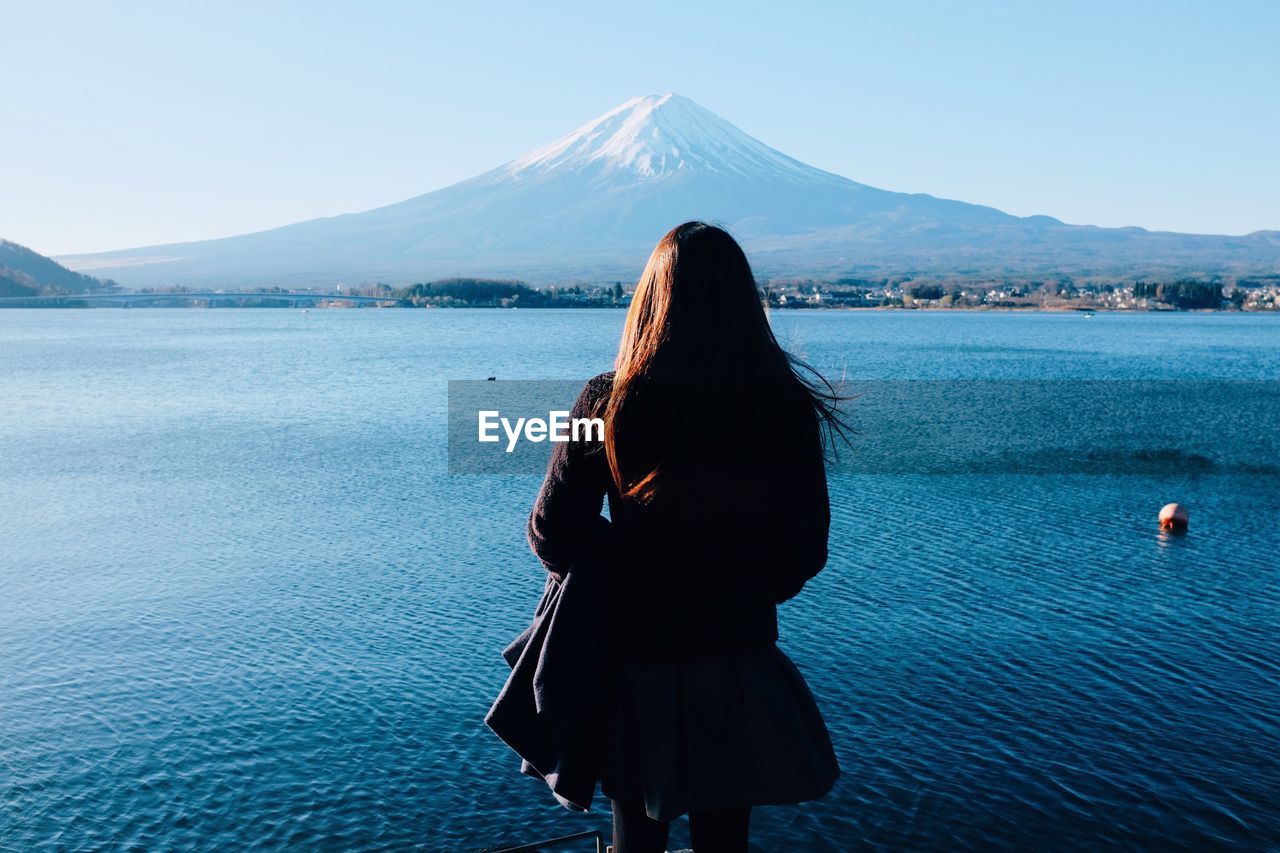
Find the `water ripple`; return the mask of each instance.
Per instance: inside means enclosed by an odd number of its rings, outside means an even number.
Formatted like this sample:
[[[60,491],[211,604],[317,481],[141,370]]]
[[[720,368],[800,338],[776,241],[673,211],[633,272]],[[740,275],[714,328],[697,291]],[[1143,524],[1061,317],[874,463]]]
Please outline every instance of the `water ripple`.
[[[558,807],[480,722],[506,673],[497,651],[522,628],[540,591],[540,572],[523,543],[523,520],[538,484],[536,477],[447,477],[443,472],[444,379],[486,375],[572,377],[608,364],[620,317],[612,312],[93,312],[4,312],[0,348],[10,369],[0,419],[9,451],[0,460],[0,849],[469,849],[606,826],[604,814],[571,815]],[[844,773],[830,797],[798,808],[762,808],[753,822],[760,849],[909,850],[1280,848],[1280,585],[1276,518],[1280,495],[1264,477],[1164,471],[1123,477],[850,474],[834,476],[831,564],[781,615],[782,644],[808,677],[832,731]],[[825,368],[858,356],[862,376],[948,375],[922,353],[968,351],[955,375],[1141,378],[1175,351],[1197,377],[1280,377],[1280,339],[1262,318],[1139,318],[879,317],[859,314],[779,318],[784,335]],[[1195,508],[1191,536],[1163,538],[1151,528],[1155,509],[1171,495]]]

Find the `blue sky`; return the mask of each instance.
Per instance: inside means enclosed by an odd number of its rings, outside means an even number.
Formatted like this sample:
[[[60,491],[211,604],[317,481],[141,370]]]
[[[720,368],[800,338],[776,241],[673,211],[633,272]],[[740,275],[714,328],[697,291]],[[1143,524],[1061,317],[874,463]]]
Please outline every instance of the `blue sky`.
[[[868,184],[988,204],[1021,215],[1045,212],[1070,222],[1223,233],[1280,227],[1280,2],[1056,3],[453,3],[35,3],[0,0],[6,54],[0,118],[0,235],[48,253],[100,250],[235,234],[397,201],[479,173],[567,132],[634,95],[677,91],[793,157]]]

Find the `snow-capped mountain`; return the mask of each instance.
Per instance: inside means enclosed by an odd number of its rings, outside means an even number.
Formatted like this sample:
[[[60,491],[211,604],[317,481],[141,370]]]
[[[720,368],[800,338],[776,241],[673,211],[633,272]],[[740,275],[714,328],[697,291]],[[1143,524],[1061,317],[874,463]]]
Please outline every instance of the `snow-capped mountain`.
[[[668,94],[634,98],[557,140],[472,179],[389,206],[230,238],[61,258],[69,267],[115,278],[127,286],[170,284],[234,286],[325,284],[362,281],[408,282],[457,275],[517,277],[535,282],[634,279],[654,242],[673,225],[694,217],[724,224],[743,241],[759,270],[767,274],[838,274],[856,270],[1026,272],[1255,269],[1280,264],[1280,242],[1272,236],[1216,237],[1066,225],[1047,216],[1014,217],[989,207],[878,189],[806,165],[762,143],[685,97]]]
[[[501,173],[517,178],[526,178],[551,172],[591,172],[605,178],[620,172],[633,178],[651,178],[687,173],[727,174],[748,179],[771,181],[782,179],[808,186],[834,177],[786,156],[751,137],[718,116],[677,94],[633,98],[580,128],[502,167]]]

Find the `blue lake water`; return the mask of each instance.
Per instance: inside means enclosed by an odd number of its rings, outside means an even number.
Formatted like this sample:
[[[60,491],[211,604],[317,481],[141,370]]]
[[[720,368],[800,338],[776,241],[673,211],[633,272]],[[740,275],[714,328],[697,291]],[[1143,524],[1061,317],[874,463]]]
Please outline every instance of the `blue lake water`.
[[[584,377],[609,367],[623,318],[617,311],[488,311],[100,310],[0,312],[0,849],[474,849],[607,826],[607,811],[577,816],[561,809],[481,722],[507,671],[498,652],[525,624],[543,581],[523,535],[538,476],[448,476],[444,433],[447,379]],[[781,607],[781,644],[809,679],[832,732],[844,773],[832,795],[814,804],[759,809],[753,821],[759,850],[1280,847],[1280,491],[1276,475],[1170,469],[1144,475],[833,473],[831,562],[796,600]],[[1280,379],[1280,316],[793,312],[774,316],[783,341],[825,370],[868,379]],[[1191,506],[1192,532],[1183,538],[1158,534],[1154,515],[1172,499]],[[1032,438],[1044,427],[1029,416],[1009,429]]]

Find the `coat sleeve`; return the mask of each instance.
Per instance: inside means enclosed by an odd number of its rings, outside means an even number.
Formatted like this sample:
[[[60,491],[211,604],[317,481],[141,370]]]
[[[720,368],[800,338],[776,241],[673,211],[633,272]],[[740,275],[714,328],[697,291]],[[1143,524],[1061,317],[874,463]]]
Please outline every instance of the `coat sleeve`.
[[[546,475],[528,521],[527,536],[531,549],[547,570],[560,577],[574,565],[602,557],[608,550],[611,524],[601,513],[609,479],[602,443],[595,441],[570,441],[554,443]],[[611,375],[604,374],[588,382],[572,408],[570,418],[598,417],[597,405],[612,386]]]
[[[817,575],[827,562],[830,521],[830,507],[823,451],[822,432],[815,418],[807,417],[802,437],[788,456],[788,469],[785,473],[787,501],[781,524],[774,541],[783,546],[776,556],[772,579],[772,592],[775,602],[779,603],[797,595],[808,580]]]

